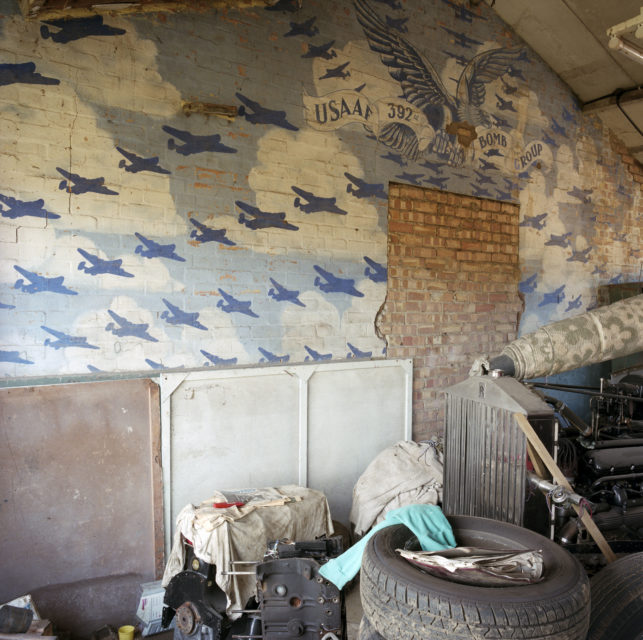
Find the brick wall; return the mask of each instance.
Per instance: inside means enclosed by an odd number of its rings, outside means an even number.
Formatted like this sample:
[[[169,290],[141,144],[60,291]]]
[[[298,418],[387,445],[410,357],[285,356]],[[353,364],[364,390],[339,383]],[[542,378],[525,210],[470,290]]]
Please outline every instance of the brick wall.
[[[415,440],[443,431],[443,389],[463,379],[477,356],[498,353],[516,334],[522,302],[519,296],[518,241],[519,206],[512,204],[392,183],[389,192],[388,276],[388,295],[378,328],[387,338],[389,357],[414,358],[413,420]]]
[[[0,42],[4,79],[0,93],[0,379],[259,364],[394,356],[375,333],[374,320],[387,294],[387,187],[392,181],[520,204],[520,287],[525,300],[520,332],[591,309],[599,286],[640,280],[643,209],[640,168],[611,138],[596,116],[584,115],[569,89],[528,49],[516,56],[523,44],[484,2],[466,22],[450,4],[437,0],[407,0],[390,10],[374,0],[308,2],[296,13],[255,8],[106,17],[100,35],[91,22],[56,26],[25,20],[14,0],[0,0]],[[380,53],[373,29],[427,57],[451,101],[467,60],[502,47],[513,61],[505,76],[486,80],[484,110],[493,126],[476,126],[476,138],[467,149],[427,112],[405,100],[393,66]],[[183,100],[236,106],[239,114],[232,121],[182,112]],[[468,48],[452,42],[450,29],[484,44]],[[383,25],[388,12],[405,30]]]

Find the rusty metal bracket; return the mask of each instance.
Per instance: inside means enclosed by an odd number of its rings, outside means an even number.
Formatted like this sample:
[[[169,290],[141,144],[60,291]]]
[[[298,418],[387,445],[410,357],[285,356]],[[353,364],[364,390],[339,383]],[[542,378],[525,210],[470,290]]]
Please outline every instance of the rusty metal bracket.
[[[195,101],[191,102],[182,101],[182,111],[188,118],[191,114],[196,113],[208,116],[212,116],[224,118],[230,120],[234,119],[237,115],[238,110],[236,106],[232,105],[225,105]]]

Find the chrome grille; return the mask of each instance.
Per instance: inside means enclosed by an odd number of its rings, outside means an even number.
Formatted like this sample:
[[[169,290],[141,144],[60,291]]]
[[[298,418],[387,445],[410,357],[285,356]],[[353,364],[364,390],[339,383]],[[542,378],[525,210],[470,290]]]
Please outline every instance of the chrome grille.
[[[513,414],[519,412],[538,425],[538,431],[553,431],[553,410],[543,401],[519,382],[511,378],[493,378],[484,376],[471,378],[446,390],[444,513],[482,516],[523,526],[527,460],[525,436],[516,423]]]

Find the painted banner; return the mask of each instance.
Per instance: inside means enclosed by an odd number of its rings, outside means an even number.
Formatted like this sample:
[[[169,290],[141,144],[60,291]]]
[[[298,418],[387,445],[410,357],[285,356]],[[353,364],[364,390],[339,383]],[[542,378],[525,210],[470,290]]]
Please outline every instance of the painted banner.
[[[435,136],[435,132],[422,112],[403,99],[396,97],[386,98],[373,101],[358,91],[348,90],[341,90],[321,96],[311,96],[305,93],[303,97],[307,124],[314,129],[322,131],[332,131],[349,124],[359,123],[378,137],[382,127],[388,124],[397,124],[406,126],[413,130],[418,139],[420,151],[425,149]]]

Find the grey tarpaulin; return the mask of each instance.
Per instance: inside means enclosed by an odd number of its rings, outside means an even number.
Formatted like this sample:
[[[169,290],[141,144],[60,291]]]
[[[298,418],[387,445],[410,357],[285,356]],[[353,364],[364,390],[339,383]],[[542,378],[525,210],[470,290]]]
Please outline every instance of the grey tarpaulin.
[[[600,307],[578,316],[547,325],[514,341],[503,349],[502,354],[511,358],[515,366],[515,377],[520,380],[551,375],[561,372],[643,351],[643,295],[638,295],[604,307]]]
[[[380,453],[368,466],[357,482],[353,490],[353,498],[350,519],[354,525],[356,534],[362,535],[374,525],[382,521],[389,510],[412,504],[436,504],[442,500],[443,472],[443,458],[434,441],[417,443],[409,441],[400,441]]]
[[[262,499],[252,501],[243,507],[215,508],[211,505],[229,501],[229,493],[216,493],[198,506],[190,504],[184,507],[177,516],[173,545],[165,570],[162,583],[165,588],[172,578],[183,569],[184,551],[181,536],[192,542],[197,557],[217,567],[216,582],[228,597],[227,614],[232,620],[240,616],[231,611],[243,609],[249,598],[256,593],[256,581],[254,576],[221,575],[230,569],[232,561],[262,561],[268,540],[287,538],[293,540],[312,540],[323,535],[332,535],[333,527],[328,503],[323,493],[294,485],[259,489],[255,492]]]

